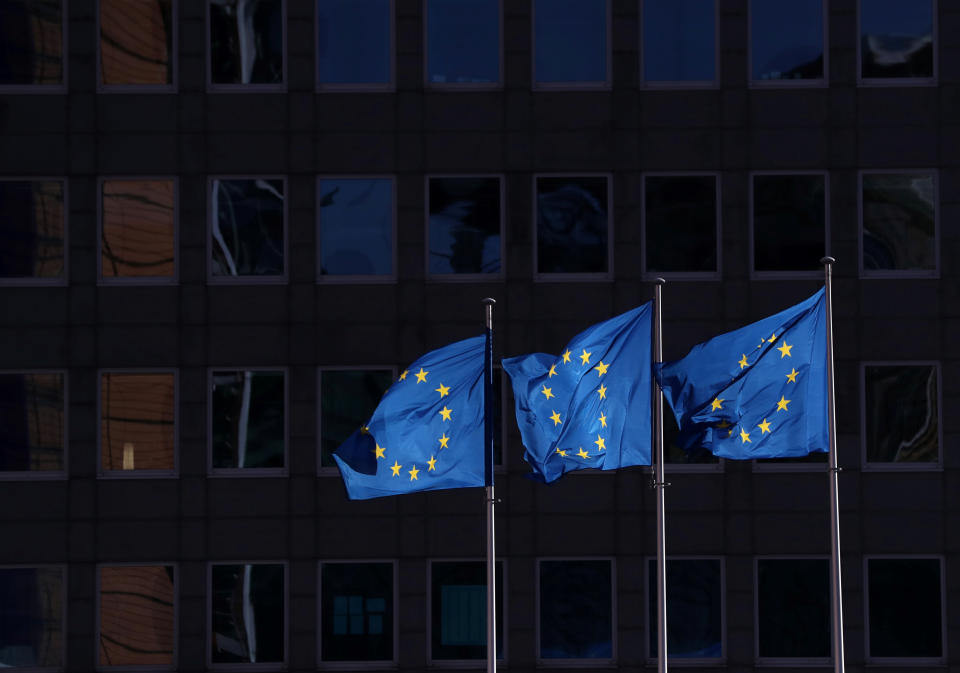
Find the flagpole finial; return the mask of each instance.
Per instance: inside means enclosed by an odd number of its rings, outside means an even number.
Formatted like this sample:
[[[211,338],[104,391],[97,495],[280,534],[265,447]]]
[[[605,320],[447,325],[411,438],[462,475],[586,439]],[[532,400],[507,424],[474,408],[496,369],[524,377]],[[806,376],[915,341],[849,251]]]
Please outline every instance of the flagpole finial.
[[[666,284],[666,280],[665,279],[661,277],[657,277],[653,281],[655,285],[659,285],[661,286]]]
[[[831,265],[836,263],[836,259],[830,256],[826,256],[822,258],[821,257],[820,263],[823,265]]]
[[[488,297],[483,299],[482,302],[485,305],[492,305],[497,303],[495,299],[493,298]]]

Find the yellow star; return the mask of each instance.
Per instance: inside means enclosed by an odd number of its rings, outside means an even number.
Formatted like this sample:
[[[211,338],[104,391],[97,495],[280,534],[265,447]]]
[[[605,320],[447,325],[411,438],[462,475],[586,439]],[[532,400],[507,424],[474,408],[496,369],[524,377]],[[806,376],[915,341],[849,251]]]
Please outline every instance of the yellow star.
[[[451,420],[451,416],[452,410],[451,410],[445,406],[439,412],[445,422]]]
[[[717,410],[722,408],[722,402],[725,401],[723,398],[715,398],[711,404],[711,410]]]
[[[549,388],[544,385],[542,391],[541,389],[542,394],[544,394],[547,399],[549,399],[554,396],[552,392],[552,388]]]
[[[404,370],[401,375],[400,375],[398,380],[402,381],[405,380],[406,377],[409,372],[409,370]]]
[[[761,429],[761,434],[770,433],[770,423],[764,418],[763,422],[757,426]]]
[[[724,419],[716,426],[717,428],[724,429],[730,427],[730,424]]]
[[[605,364],[601,360],[595,368],[598,372],[598,377],[604,375],[609,367],[609,364]]]
[[[394,466],[389,466],[392,471],[392,476],[394,477],[398,476],[400,471],[402,467],[396,460]]]
[[[418,480],[418,475],[419,471],[414,465],[408,473],[409,475],[410,473],[410,481]]]
[[[449,393],[450,388],[445,386],[441,383],[440,382],[440,387],[436,389],[435,390],[435,391],[440,393],[441,398],[448,395]]]
[[[379,444],[375,444],[376,448],[374,449],[376,459],[385,458],[385,447],[381,447]]]
[[[554,410],[552,416],[551,414],[550,419],[554,421],[554,426],[561,424],[561,418],[559,413]]]
[[[592,354],[593,353],[587,352],[584,348],[582,354],[579,356],[583,365],[589,364],[589,360]]]
[[[581,446],[579,451],[577,455],[584,459],[588,458],[589,457],[589,453],[585,451],[584,451]]]
[[[798,374],[798,372],[796,372],[795,368],[792,368],[792,371],[786,375],[786,379],[787,378],[789,382],[796,382],[796,377]]]
[[[422,367],[421,367],[419,372],[414,375],[417,377],[417,383],[425,382],[428,371],[424,371]]]
[[[441,438],[439,438],[440,447],[441,449],[446,448],[448,448],[448,442],[450,438],[445,435],[445,432]]]
[[[561,457],[565,457],[567,456],[567,452],[565,450],[561,450],[558,446],[556,449],[556,453],[560,455]]]
[[[556,364],[552,364],[549,370],[548,374],[548,378],[553,377],[551,376],[557,375],[556,368]]]
[[[740,369],[742,369],[748,366],[747,358],[746,354],[742,354],[742,358],[738,362],[739,366],[740,364]]]
[[[598,434],[598,438],[593,443],[597,444],[598,446],[598,450],[605,450],[605,439],[603,438]]]
[[[743,429],[741,429],[740,436],[743,444],[744,443],[753,443],[750,439],[750,435]]]
[[[602,412],[599,418],[602,427],[607,427],[606,417]]]
[[[775,333],[770,337],[769,341],[771,344],[774,343],[777,337]]]
[[[784,341],[783,341],[781,346],[777,350],[781,352],[781,359],[788,356],[792,357],[791,352],[790,352],[793,346],[789,345]]]
[[[601,399],[605,399],[605,395],[607,390],[607,388],[601,384],[601,386],[596,390],[599,394]]]
[[[726,436],[728,438],[732,436],[734,429],[734,427],[730,427]]]
[[[369,427],[365,425],[362,425],[360,429],[361,434],[364,435],[369,434]]]
[[[429,461],[427,461],[429,466],[428,471],[435,471],[435,465],[437,461],[436,460],[432,455]]]
[[[792,401],[787,399],[783,396],[781,396],[781,400],[777,404],[777,411],[782,410],[788,410],[787,405]]]
[[[571,361],[571,352],[572,351],[568,350],[562,355],[563,361],[565,363],[570,363]]]

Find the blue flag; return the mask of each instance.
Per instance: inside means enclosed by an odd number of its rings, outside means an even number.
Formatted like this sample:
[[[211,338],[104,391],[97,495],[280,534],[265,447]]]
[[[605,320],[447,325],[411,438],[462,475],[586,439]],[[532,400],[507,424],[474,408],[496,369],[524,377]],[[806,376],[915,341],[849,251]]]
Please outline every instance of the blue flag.
[[[587,468],[611,470],[634,465],[649,465],[651,452],[651,306],[649,302],[643,306],[588,328],[573,339],[559,356],[536,353],[503,360],[503,368],[511,378],[516,404],[516,416],[526,451],[524,457],[533,469],[533,478],[550,483],[569,471]]]
[[[484,416],[484,358],[487,337],[480,336],[451,344],[422,356],[401,373],[398,379],[387,391],[368,422],[347,439],[334,453],[350,499],[363,499],[428,490],[481,486],[485,485]]]
[[[747,459],[803,456],[815,451],[828,452],[825,296],[822,289],[805,301],[777,314],[695,346],[684,358],[658,366],[657,377],[680,428],[678,445],[686,449],[704,447],[717,456],[730,459]]]

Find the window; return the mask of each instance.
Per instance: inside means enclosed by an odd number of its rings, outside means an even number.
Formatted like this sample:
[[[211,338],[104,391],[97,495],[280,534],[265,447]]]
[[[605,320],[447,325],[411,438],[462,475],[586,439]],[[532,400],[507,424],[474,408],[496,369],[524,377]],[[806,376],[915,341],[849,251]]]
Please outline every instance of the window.
[[[135,86],[137,91],[153,90],[172,91],[175,83],[176,23],[173,0],[99,0],[98,22],[99,36],[98,62],[99,70],[99,84],[104,91],[114,87]]]
[[[66,434],[65,421],[65,374],[60,372],[17,372],[13,373],[0,373],[0,479],[13,478],[65,477]]]
[[[935,25],[936,9],[936,0],[914,0],[910,2],[901,2],[893,0],[859,0],[860,37],[859,41],[860,79],[863,83],[900,85],[907,84],[931,84],[937,75],[935,51],[936,31]]]
[[[826,76],[825,57],[825,0],[750,0],[750,46],[751,80],[754,85],[781,84],[824,84]]]
[[[646,86],[707,86],[716,84],[716,55],[717,13],[716,0],[642,0],[642,79]]]
[[[395,380],[394,369],[383,369],[323,370],[319,373],[320,385],[320,468],[331,468],[336,466],[332,453],[369,419],[384,394]]]
[[[890,660],[911,659],[911,663],[942,663],[944,655],[944,584],[942,574],[942,558],[936,557],[875,557],[865,559],[867,580],[866,602],[867,622],[867,662]]]
[[[864,446],[864,463],[867,467],[894,469],[938,468],[941,464],[940,451],[939,366],[934,363],[864,363],[862,371],[864,411],[861,423]]]
[[[378,178],[349,178],[323,177],[318,180],[318,231],[319,263],[318,278],[324,280],[373,280],[386,281],[396,279],[394,179],[388,177]]]
[[[175,179],[151,180],[110,179],[101,180],[100,225],[100,280],[123,282],[171,282],[177,275],[176,255],[177,239],[176,225],[177,213],[177,192]]]
[[[66,228],[65,183],[61,180],[0,180],[0,283],[61,284],[66,283]]]
[[[593,274],[595,278],[608,279],[611,273],[610,200],[608,176],[536,176],[535,180],[535,215],[536,231],[535,250],[537,275],[550,274],[565,274],[576,280],[582,280],[585,274]]]
[[[316,0],[317,16],[317,71],[318,85],[321,89],[360,90],[385,90],[393,87],[393,0]]]
[[[860,177],[861,257],[861,271],[863,276],[889,277],[932,277],[939,273],[938,252],[939,240],[937,206],[937,188],[935,174],[929,171],[905,171],[901,172],[863,172]]]
[[[482,661],[486,659],[487,635],[487,561],[431,561],[430,566],[430,659],[435,662],[464,661]],[[505,634],[503,602],[504,586],[503,563],[496,561],[496,593],[497,659],[504,660]]]
[[[100,378],[100,436],[101,474],[112,476],[155,476],[159,473],[176,473],[176,376],[174,372],[103,372]]]
[[[251,564],[232,563],[228,564],[210,564],[211,580],[209,664],[255,664],[260,668],[280,669],[286,660],[286,565],[278,563],[255,563]]]
[[[533,6],[534,50],[534,84],[540,88],[606,88],[610,84],[608,35],[609,17],[608,0],[534,0]]]
[[[675,417],[668,405],[664,405],[663,419],[664,429],[664,458],[665,470],[672,472],[685,472],[714,471],[723,470],[723,465],[720,459],[707,449],[700,447],[693,447],[689,451],[680,447],[676,444],[679,433],[679,428]]]
[[[395,562],[320,562],[320,661],[328,662],[395,662],[397,658],[396,590],[395,586],[396,570]]]
[[[756,590],[757,658],[764,663],[790,658],[790,663],[798,664],[797,659],[818,660],[817,663],[827,663],[831,656],[831,608],[829,566],[827,558],[797,558],[787,559],[761,558],[756,561]]]
[[[501,55],[500,0],[426,0],[426,86],[493,87],[498,86],[501,79]]]
[[[232,370],[215,370],[211,371],[211,467],[214,472],[224,471],[235,474],[237,470],[258,469],[260,474],[281,474],[286,466],[286,387],[284,370]]]
[[[210,276],[213,281],[282,282],[286,280],[286,213],[285,180],[280,178],[231,178],[210,180],[211,263]]]
[[[98,665],[102,667],[120,667],[143,666],[170,668],[175,667],[175,604],[176,598],[174,565],[122,565],[99,567]]]
[[[286,41],[285,26],[285,9],[283,0],[208,0],[209,74],[211,88],[219,90],[249,91],[280,90],[284,89],[286,67],[284,54]]]
[[[0,668],[62,668],[65,640],[64,625],[66,610],[64,568],[55,566],[39,567],[0,567]]]
[[[752,175],[751,219],[752,223],[752,271],[758,277],[774,277],[823,276],[820,261],[826,252],[828,187],[826,173],[764,173]]]
[[[429,247],[428,270],[429,275],[460,276],[465,280],[470,276],[500,274],[502,267],[503,243],[503,215],[502,180],[498,177],[477,176],[473,177],[428,177],[428,243]]]
[[[54,92],[62,91],[66,81],[65,72],[65,28],[63,0],[5,0],[0,6],[0,89],[21,89],[37,92],[45,89]]]
[[[717,175],[647,175],[644,179],[643,203],[644,259],[644,274],[675,274],[679,277],[702,278],[719,276],[719,183]]]
[[[669,659],[683,659],[688,661],[721,659],[725,656],[723,643],[724,639],[723,568],[721,559],[687,558],[683,559],[666,559],[666,578],[668,653]],[[649,559],[648,564],[648,628],[649,658],[654,659],[658,656],[656,617],[657,596],[655,559]]]
[[[609,559],[586,559],[582,560],[538,560],[538,592],[539,614],[538,625],[538,660],[583,660],[590,663],[611,662],[615,659],[613,561]]]

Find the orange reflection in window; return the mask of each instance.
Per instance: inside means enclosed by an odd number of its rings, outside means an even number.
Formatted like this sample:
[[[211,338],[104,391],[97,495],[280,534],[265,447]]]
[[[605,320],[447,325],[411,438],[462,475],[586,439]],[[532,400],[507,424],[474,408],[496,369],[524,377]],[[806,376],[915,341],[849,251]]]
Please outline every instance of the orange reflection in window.
[[[101,567],[100,572],[100,610],[99,665],[104,666],[121,666],[144,665],[171,666],[173,662],[174,624],[174,595],[173,568],[168,566],[123,566],[119,567]]]
[[[100,42],[101,82],[106,85],[146,84],[151,85],[165,85],[172,82],[172,66],[171,61],[173,26],[172,21],[171,0],[100,0]]]
[[[174,375],[170,373],[133,374],[104,373],[101,379],[101,457],[103,470],[174,470],[174,431]]]
[[[151,278],[174,277],[175,237],[175,190],[173,180],[108,180],[103,183],[102,196],[101,275],[105,278],[125,277]]]

